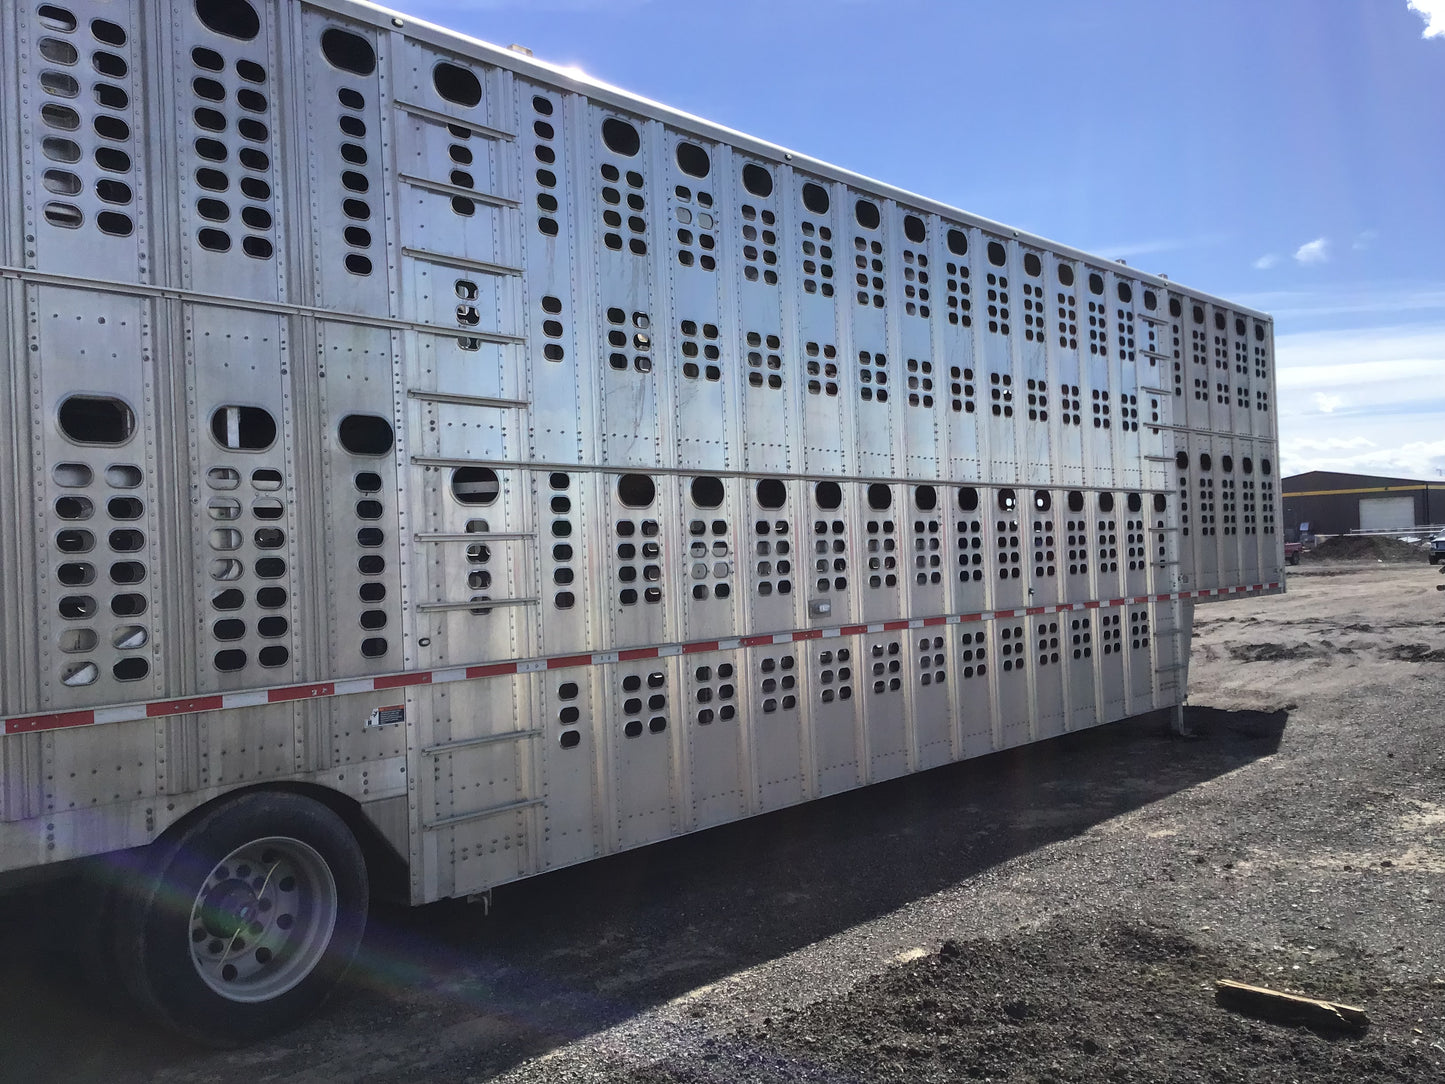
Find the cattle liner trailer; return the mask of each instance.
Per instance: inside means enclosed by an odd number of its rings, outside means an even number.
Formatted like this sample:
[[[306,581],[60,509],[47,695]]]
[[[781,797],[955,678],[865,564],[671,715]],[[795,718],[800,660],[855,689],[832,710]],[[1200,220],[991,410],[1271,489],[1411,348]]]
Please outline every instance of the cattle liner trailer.
[[[0,508],[0,871],[22,871],[103,854],[119,885],[108,905],[126,983],[158,1017],[192,1036],[233,1043],[288,1025],[320,1001],[354,953],[366,914],[369,854],[399,857],[411,903],[472,894],[534,874],[867,784],[1183,703],[1194,602],[1282,590],[1270,317],[855,175],[485,43],[346,0],[17,0],[2,9]]]

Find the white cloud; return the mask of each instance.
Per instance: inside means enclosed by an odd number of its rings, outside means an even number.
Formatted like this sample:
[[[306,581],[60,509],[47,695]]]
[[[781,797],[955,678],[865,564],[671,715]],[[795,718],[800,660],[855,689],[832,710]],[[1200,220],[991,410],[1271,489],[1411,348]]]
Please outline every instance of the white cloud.
[[[1344,283],[1303,291],[1264,291],[1236,296],[1239,303],[1270,313],[1280,323],[1287,323],[1295,327],[1316,323],[1322,318],[1333,322],[1344,316],[1364,316],[1409,313],[1445,315],[1445,283],[1391,283],[1390,282]]]
[[[1304,264],[1313,264],[1326,262],[1329,258],[1329,242],[1327,238],[1321,237],[1302,245],[1295,251],[1294,258],[1297,262]]]
[[[1282,470],[1287,474],[1318,470],[1432,478],[1445,465],[1445,381],[1445,321],[1428,324],[1355,328],[1282,334],[1276,337],[1278,416]]]
[[[1217,246],[1228,240],[1227,234],[1206,234],[1193,237],[1181,238],[1159,238],[1132,243],[1098,246],[1089,250],[1104,258],[1111,259],[1129,258],[1160,253]]]
[[[1417,13],[1425,22],[1425,28],[1421,36],[1427,38],[1440,36],[1445,38],[1445,0],[1407,0],[1407,5],[1409,9]]]
[[[1261,256],[1253,262],[1253,267],[1258,270],[1267,270],[1273,268],[1278,262],[1278,255],[1270,253]]]

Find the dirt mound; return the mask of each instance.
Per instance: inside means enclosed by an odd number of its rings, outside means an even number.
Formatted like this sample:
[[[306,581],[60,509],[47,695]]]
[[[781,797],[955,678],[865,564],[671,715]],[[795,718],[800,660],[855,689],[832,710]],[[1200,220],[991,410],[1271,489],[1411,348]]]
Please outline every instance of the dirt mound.
[[[1230,657],[1237,661],[1246,662],[1283,661],[1318,657],[1325,653],[1321,647],[1310,644],[1296,644],[1290,645],[1268,642],[1252,644],[1233,644],[1228,647]]]
[[[1416,1017],[1441,1011],[1439,987],[1394,987],[1389,998],[1377,997],[1379,976],[1361,974],[1357,963],[1344,958],[1289,977],[1316,996],[1369,1002],[1376,1028],[1360,1037],[1331,1036],[1257,1021],[1214,1006],[1213,979],[1229,976],[1279,986],[1281,976],[1259,973],[1257,960],[1201,945],[1177,929],[1125,923],[1076,926],[1055,922],[1036,932],[996,942],[945,942],[941,951],[866,981],[845,997],[764,1021],[761,1031],[736,1033],[731,1056],[786,1052],[790,1063],[811,1066],[810,1079],[874,1082],[992,1081],[1198,1081],[1286,1079],[1321,1081],[1419,1081],[1441,1072],[1442,1050],[1398,1041]],[[632,1080],[692,1079],[665,1074]]]
[[[1428,644],[1420,643],[1413,643],[1396,646],[1388,652],[1389,657],[1397,661],[1412,662],[1445,662],[1445,649],[1437,648],[1431,648]]]
[[[1321,542],[1311,551],[1303,555],[1303,560],[1324,562],[1333,561],[1375,560],[1390,563],[1426,562],[1428,558],[1426,551],[1417,544],[1403,543],[1394,538],[1379,536],[1351,536],[1345,535],[1328,538]]]

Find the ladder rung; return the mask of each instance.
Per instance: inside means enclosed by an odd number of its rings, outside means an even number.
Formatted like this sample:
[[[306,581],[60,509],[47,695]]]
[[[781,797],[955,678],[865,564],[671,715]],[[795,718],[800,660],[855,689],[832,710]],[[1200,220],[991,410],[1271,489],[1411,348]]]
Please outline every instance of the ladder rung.
[[[463,601],[439,601],[419,603],[415,608],[420,612],[477,611],[479,616],[492,609],[500,607],[538,605],[541,599],[534,597],[521,597],[519,598],[483,599]]]
[[[433,830],[452,826],[461,823],[525,809],[543,804],[543,799],[524,799],[467,813],[457,814],[422,824],[425,830]]]
[[[470,406],[506,408],[524,408],[530,405],[527,400],[482,396],[475,396],[457,393],[412,389],[407,392],[409,398],[421,401]]]
[[[398,174],[398,180],[417,188],[434,193],[467,199],[474,202],[506,209],[517,209],[520,205],[519,201],[506,197],[447,183],[434,181],[411,174]]]
[[[444,742],[422,748],[422,754],[430,756],[442,755],[458,749],[530,738],[543,734],[543,729],[535,728],[529,730],[506,732]]]

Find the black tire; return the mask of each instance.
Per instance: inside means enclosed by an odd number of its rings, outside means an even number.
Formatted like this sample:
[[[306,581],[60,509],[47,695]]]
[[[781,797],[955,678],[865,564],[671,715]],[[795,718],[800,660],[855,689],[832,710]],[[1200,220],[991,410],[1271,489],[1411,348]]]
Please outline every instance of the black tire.
[[[143,1008],[162,1024],[197,1042],[220,1047],[240,1045],[297,1026],[327,999],[356,954],[367,918],[368,882],[364,856],[351,831],[335,812],[313,799],[291,792],[255,791],[226,800],[150,848],[143,875],[127,894],[117,917],[117,945],[126,983]]]
[[[1287,559],[1287,565],[1296,566],[1300,563],[1300,557],[1296,554],[1292,554]]]
[[[1437,564],[1439,560],[1439,556],[1434,553],[1429,554],[1429,563],[1433,565]]]

